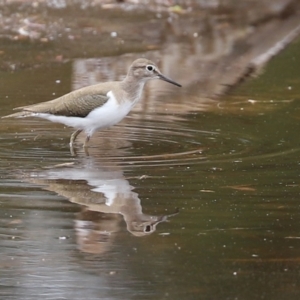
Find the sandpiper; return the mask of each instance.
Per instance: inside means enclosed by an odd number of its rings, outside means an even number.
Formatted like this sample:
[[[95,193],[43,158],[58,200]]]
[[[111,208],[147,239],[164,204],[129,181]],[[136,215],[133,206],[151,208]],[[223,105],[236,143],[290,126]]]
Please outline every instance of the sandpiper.
[[[22,111],[1,118],[7,118],[14,117],[18,118],[29,117],[38,117],[63,124],[77,129],[71,136],[70,141],[71,150],[77,137],[83,130],[86,134],[86,138],[83,146],[86,147],[90,138],[96,130],[107,128],[116,124],[124,118],[141,98],[143,87],[148,80],[155,79],[160,79],[180,87],[182,86],[161,73],[156,64],[149,60],[141,58],[134,61],[130,67],[127,75],[123,81],[118,81],[101,83],[76,90],[53,100],[32,105],[14,108]]]

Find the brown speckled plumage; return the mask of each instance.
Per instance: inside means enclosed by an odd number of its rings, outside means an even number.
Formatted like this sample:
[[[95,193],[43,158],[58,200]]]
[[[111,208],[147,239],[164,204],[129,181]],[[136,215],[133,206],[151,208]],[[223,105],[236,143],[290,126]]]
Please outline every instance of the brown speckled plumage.
[[[106,103],[109,99],[106,94],[111,90],[111,83],[107,85],[107,87],[102,84],[98,84],[91,86],[85,87],[62,96],[56,99],[49,101],[27,106],[18,107],[13,110],[21,110],[21,111],[4,117],[2,118],[15,117],[24,117],[29,115],[33,113],[46,113],[56,115],[66,116],[73,117],[80,117],[84,118],[94,109],[101,106]]]

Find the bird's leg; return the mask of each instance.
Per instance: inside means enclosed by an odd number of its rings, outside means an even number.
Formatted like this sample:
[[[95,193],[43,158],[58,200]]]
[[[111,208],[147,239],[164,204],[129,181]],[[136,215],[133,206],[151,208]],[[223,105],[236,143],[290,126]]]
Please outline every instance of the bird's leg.
[[[88,145],[87,145],[90,139],[90,137],[88,134],[83,145],[83,148],[86,155],[89,156],[88,147]]]
[[[70,142],[70,147],[73,148],[73,145],[77,137],[82,131],[83,130],[79,129],[77,130],[71,135]]]
[[[73,146],[74,145],[70,146],[70,150],[71,156],[77,156],[76,150],[75,150]]]
[[[79,129],[72,133],[70,140],[70,151],[72,156],[76,156],[76,153],[74,149],[74,143],[77,137],[77,136],[83,131]]]
[[[84,148],[87,148],[88,145],[87,145],[90,139],[90,137],[88,134],[83,145]]]

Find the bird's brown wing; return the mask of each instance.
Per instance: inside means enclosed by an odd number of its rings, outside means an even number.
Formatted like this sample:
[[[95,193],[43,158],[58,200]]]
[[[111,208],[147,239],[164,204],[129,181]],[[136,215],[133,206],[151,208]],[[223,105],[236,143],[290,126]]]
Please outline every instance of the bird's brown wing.
[[[85,117],[94,109],[103,105],[107,102],[109,98],[106,94],[109,91],[100,91],[95,88],[87,87],[82,89],[74,91],[59,98],[49,101],[33,105],[15,108],[17,110],[22,110],[18,114],[24,113],[24,117],[28,112],[39,113],[46,113],[56,115],[70,116],[77,117]]]

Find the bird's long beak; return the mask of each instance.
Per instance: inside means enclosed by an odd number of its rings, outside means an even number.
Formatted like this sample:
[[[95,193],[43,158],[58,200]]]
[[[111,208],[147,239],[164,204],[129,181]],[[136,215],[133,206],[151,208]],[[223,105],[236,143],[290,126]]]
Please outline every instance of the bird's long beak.
[[[164,81],[168,82],[179,87],[180,87],[182,86],[171,79],[167,77],[160,73],[158,73],[159,80],[160,79]]]

